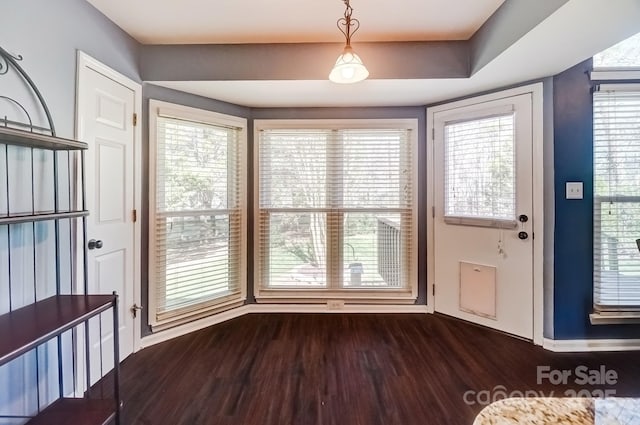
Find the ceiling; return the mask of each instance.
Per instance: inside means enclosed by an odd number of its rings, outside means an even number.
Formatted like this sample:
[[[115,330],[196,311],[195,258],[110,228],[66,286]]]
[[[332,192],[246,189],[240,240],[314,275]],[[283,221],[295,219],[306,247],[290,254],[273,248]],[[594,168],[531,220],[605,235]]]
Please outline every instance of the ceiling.
[[[94,6],[138,41],[145,44],[196,44],[335,42],[342,41],[342,36],[336,27],[336,22],[344,12],[344,3],[340,0],[137,0],[87,0]],[[358,41],[390,41],[467,40],[505,0],[352,0],[351,5],[354,9],[353,17],[360,19],[362,26],[356,37]]]
[[[640,2],[636,0],[616,0],[615,7],[601,0],[543,0],[546,5],[556,4],[548,13],[532,16],[522,12],[523,7],[537,8],[524,0],[352,0],[354,15],[362,21],[362,28],[353,39],[354,48],[358,49],[358,41],[395,42],[442,40],[468,40],[482,27],[484,40],[479,44],[468,41],[471,59],[469,76],[465,78],[429,77],[386,76],[382,79],[371,79],[352,85],[336,85],[323,78],[326,59],[322,59],[323,73],[278,74],[277,69],[290,67],[291,63],[262,54],[259,62],[253,55],[248,60],[256,78],[220,76],[211,65],[235,60],[235,56],[217,53],[208,63],[182,46],[173,46],[179,54],[168,59],[180,58],[174,73],[167,71],[167,78],[154,77],[150,82],[165,87],[250,107],[320,107],[425,105],[554,75],[631,35],[640,32]],[[241,43],[313,43],[305,45],[315,53],[315,43],[342,41],[335,22],[345,9],[341,0],[294,1],[288,0],[183,0],[179,2],[172,0],[87,0],[127,32],[144,44],[226,44],[225,49],[242,49]],[[184,61],[206,65],[207,76],[194,79],[179,74]],[[405,61],[397,61],[395,69],[424,66],[425,56],[421,56],[421,65],[408,53]],[[487,57],[473,63],[473,54]],[[270,68],[275,76],[262,73]],[[342,48],[336,43],[336,57]],[[376,69],[370,69],[372,76],[376,76]],[[481,26],[495,13],[488,24]],[[327,74],[332,64],[327,63]]]

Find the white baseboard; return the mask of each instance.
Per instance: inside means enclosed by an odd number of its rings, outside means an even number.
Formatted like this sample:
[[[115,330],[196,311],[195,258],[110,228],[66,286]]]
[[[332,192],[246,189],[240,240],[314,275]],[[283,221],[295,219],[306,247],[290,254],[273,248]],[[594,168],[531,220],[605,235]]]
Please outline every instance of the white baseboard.
[[[215,314],[211,316],[181,325],[162,331],[154,333],[141,339],[140,348],[143,349],[159,343],[167,341],[180,336],[220,323],[248,314],[250,305],[246,305]]]
[[[378,304],[347,304],[338,308],[331,308],[324,304],[251,304],[249,313],[372,313],[376,314],[401,313],[405,314],[410,313],[428,313],[427,305],[400,305]]]
[[[550,351],[557,352],[585,352],[608,351],[633,351],[640,350],[640,339],[603,339],[581,340],[554,340],[545,338],[543,342],[543,348]]]
[[[152,334],[141,339],[140,350],[159,343],[220,323],[251,313],[373,313],[378,314],[401,313],[429,313],[426,305],[396,305],[374,304],[370,305],[348,304],[340,308],[328,308],[327,304],[251,304],[229,310],[201,319]]]
[[[357,313],[390,314],[396,313],[403,314],[426,314],[430,312],[427,306],[423,305],[351,304],[347,304],[340,308],[330,308],[325,304],[250,304],[223,312],[179,326],[152,334],[141,339],[140,348],[146,348],[201,329],[252,313],[346,313],[350,314]],[[581,340],[554,340],[546,338],[543,341],[543,348],[553,352],[584,352],[607,351],[633,351],[640,350],[640,339],[603,339]]]

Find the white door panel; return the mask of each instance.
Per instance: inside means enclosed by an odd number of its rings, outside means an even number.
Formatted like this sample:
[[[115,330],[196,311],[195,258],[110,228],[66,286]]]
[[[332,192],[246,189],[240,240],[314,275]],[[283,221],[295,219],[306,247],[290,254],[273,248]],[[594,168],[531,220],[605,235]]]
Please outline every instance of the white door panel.
[[[533,240],[532,119],[531,94],[517,96],[434,113],[434,241],[435,311],[527,338],[533,339]],[[522,214],[527,217],[526,223],[517,220]],[[519,232],[526,232],[526,240],[519,237]]]
[[[95,153],[96,157],[95,166],[96,185],[94,210],[92,210],[97,216],[94,221],[100,225],[117,224],[126,224],[127,220],[126,210],[128,206],[126,197],[121,195],[127,191],[127,166],[127,147],[117,142],[100,139],[96,139]]]
[[[88,259],[89,292],[103,294],[117,292],[119,296],[119,323],[120,361],[133,352],[134,334],[134,320],[129,311],[134,302],[134,224],[132,214],[134,207],[134,129],[132,117],[134,112],[135,96],[134,91],[92,69],[86,68],[79,91],[80,139],[88,143],[89,148],[86,154],[86,196],[87,208],[90,212],[87,224],[87,239],[103,242],[101,248],[90,249]],[[91,383],[95,382],[113,367],[113,326],[111,312],[106,312],[98,319],[90,321],[91,359]]]

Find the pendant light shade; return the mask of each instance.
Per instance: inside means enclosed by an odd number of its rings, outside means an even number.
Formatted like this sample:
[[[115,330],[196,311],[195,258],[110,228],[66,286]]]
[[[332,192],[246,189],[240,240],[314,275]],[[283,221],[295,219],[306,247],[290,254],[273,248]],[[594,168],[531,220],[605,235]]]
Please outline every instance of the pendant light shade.
[[[330,81],[341,84],[355,83],[363,80],[367,78],[370,74],[361,59],[352,48],[350,43],[351,37],[359,28],[360,24],[358,20],[352,17],[353,9],[350,5],[349,0],[343,0],[346,6],[344,17],[339,19],[337,22],[338,29],[345,35],[346,40],[346,44],[329,75]]]
[[[330,81],[341,84],[355,83],[363,80],[367,78],[369,74],[367,69],[360,58],[350,46],[346,46],[341,54],[338,58],[329,76]]]

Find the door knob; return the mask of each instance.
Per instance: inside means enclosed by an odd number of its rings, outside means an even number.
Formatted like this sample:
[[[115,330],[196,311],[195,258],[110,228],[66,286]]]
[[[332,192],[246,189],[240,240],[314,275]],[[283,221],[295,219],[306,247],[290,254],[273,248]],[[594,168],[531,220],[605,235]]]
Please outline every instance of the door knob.
[[[526,240],[528,237],[528,233],[524,231],[522,231],[518,233],[518,235],[519,239],[524,240]]]
[[[137,316],[137,312],[144,309],[142,308],[144,307],[138,306],[138,305],[134,303],[130,310],[134,318],[138,317]]]
[[[522,215],[519,215],[518,220],[522,223],[526,223],[528,220],[528,216],[524,214],[520,214]]]
[[[101,249],[103,246],[103,241],[99,240],[92,239],[88,241],[88,249],[90,250],[97,249]]]

